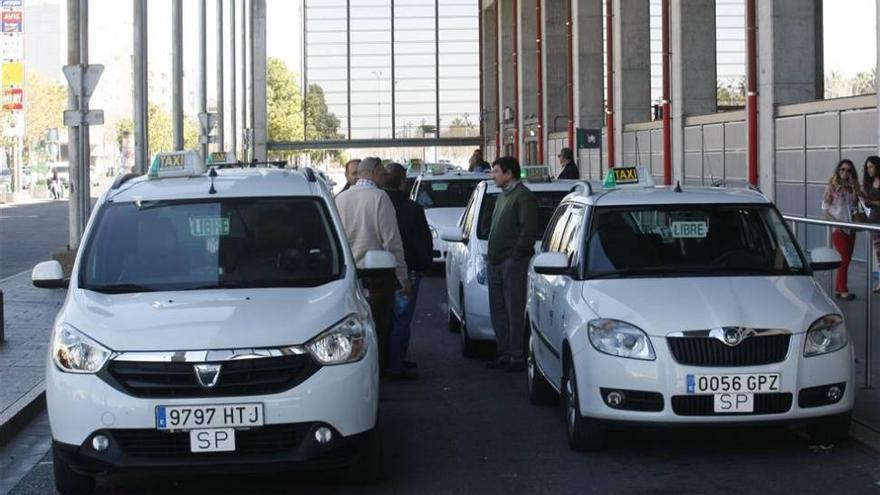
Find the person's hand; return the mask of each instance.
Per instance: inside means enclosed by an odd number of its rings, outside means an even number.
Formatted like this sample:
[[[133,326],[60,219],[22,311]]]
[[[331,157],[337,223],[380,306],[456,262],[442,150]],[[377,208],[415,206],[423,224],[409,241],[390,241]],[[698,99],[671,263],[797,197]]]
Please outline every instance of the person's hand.
[[[401,294],[407,297],[411,296],[412,292],[412,286],[409,280],[405,280],[400,290]]]

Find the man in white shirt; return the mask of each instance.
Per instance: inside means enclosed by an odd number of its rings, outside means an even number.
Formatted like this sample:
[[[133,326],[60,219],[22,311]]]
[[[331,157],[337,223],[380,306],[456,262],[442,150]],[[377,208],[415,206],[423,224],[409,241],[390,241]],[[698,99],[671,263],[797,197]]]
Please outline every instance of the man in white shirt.
[[[358,166],[358,180],[353,186],[337,195],[336,203],[356,264],[361,267],[367,251],[374,250],[385,250],[392,253],[397,261],[396,279],[402,293],[409,294],[411,290],[395,209],[389,197],[380,187],[384,181],[385,169],[378,158],[369,157],[362,160]],[[380,359],[383,371],[386,367],[388,337],[390,333],[393,308],[393,298],[396,287],[394,280],[387,277],[369,277],[362,280],[367,291],[379,342]]]

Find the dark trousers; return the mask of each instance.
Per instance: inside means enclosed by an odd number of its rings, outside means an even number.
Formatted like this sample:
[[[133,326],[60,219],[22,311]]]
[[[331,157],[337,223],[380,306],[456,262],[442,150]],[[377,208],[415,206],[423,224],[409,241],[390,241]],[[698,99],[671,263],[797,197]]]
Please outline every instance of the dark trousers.
[[[375,326],[379,348],[380,369],[386,369],[388,358],[388,342],[391,331],[392,318],[394,305],[395,277],[369,277],[362,279],[363,286],[368,292],[367,298],[370,306]]]
[[[487,269],[491,319],[496,338],[498,357],[507,357],[513,361],[524,360],[524,338],[527,273],[530,259],[508,259],[496,264],[489,263]]]

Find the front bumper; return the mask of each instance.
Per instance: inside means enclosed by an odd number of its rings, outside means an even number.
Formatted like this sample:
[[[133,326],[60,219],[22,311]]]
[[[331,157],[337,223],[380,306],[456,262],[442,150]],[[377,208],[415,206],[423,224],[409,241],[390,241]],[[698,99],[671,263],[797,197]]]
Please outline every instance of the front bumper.
[[[236,452],[189,453],[189,432],[165,432],[148,429],[99,429],[80,446],[53,441],[54,453],[68,463],[72,469],[82,474],[97,475],[147,469],[160,469],[163,474],[177,471],[198,472],[263,471],[330,469],[349,465],[360,455],[373,432],[369,431],[345,437],[334,431],[333,439],[325,445],[315,441],[314,431],[327,424],[314,422],[276,425],[250,430],[236,431]],[[99,452],[91,447],[91,437],[101,434],[111,439],[107,450]]]
[[[708,424],[782,422],[796,423],[824,417],[849,413],[854,406],[855,393],[852,343],[843,349],[829,354],[807,358],[803,357],[804,334],[792,335],[787,357],[783,361],[769,365],[728,367],[686,366],[675,361],[664,339],[651,337],[656,356],[654,362],[614,357],[596,351],[588,341],[572,342],[573,356],[579,391],[580,408],[584,416],[607,422],[629,422],[659,424]],[[754,373],[781,373],[781,386],[779,392],[755,397],[755,413],[728,414],[714,413],[714,396],[687,394],[687,375],[710,374],[749,374]],[[663,396],[658,408],[650,410],[634,410],[613,408],[605,403],[608,390],[636,391],[652,397]],[[798,400],[803,389],[843,383],[843,395],[836,403],[810,407]]]
[[[264,395],[249,395],[225,397],[174,398],[136,398],[115,388],[95,375],[65,373],[58,370],[50,359],[47,365],[47,404],[53,440],[62,444],[77,446],[83,445],[94,433],[104,430],[156,430],[155,410],[158,405],[216,405],[242,403],[262,403],[264,407],[264,424],[268,427],[274,425],[314,423],[323,423],[345,438],[374,429],[377,420],[379,381],[377,346],[370,346],[365,357],[354,363],[332,366],[324,366],[302,383],[283,392]]]

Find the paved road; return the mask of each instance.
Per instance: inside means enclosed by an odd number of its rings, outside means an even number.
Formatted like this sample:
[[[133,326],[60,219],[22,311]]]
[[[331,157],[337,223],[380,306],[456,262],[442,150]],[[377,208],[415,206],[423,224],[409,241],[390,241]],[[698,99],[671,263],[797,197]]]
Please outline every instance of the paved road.
[[[112,478],[99,482],[99,494],[279,493],[328,494],[340,493],[449,494],[563,494],[572,493],[669,495],[715,493],[750,494],[817,493],[880,494],[880,455],[853,440],[830,449],[810,445],[804,435],[795,429],[623,431],[616,435],[614,445],[605,452],[579,455],[568,450],[558,410],[553,407],[533,407],[527,401],[524,375],[486,370],[482,362],[462,359],[458,351],[458,337],[446,332],[442,277],[426,279],[418,310],[412,356],[418,360],[423,377],[416,381],[383,383],[382,422],[392,478],[376,486],[348,486],[329,476],[226,476],[171,478],[155,472]],[[16,495],[52,493],[51,456],[47,454],[11,491]],[[48,433],[45,425],[39,425],[44,436]]]
[[[50,252],[57,250],[66,246],[68,242],[68,200],[61,200],[15,206],[5,206],[0,209],[0,279],[31,269],[38,262],[48,260]]]

